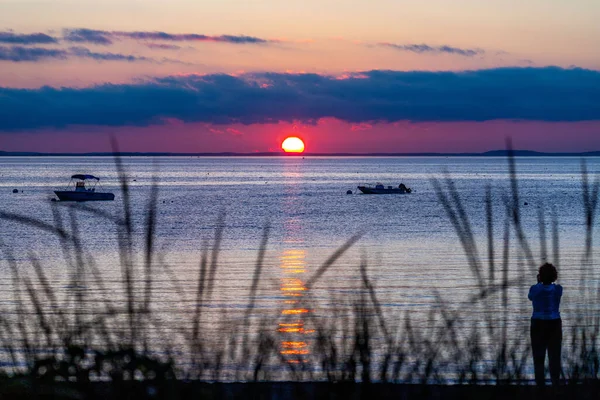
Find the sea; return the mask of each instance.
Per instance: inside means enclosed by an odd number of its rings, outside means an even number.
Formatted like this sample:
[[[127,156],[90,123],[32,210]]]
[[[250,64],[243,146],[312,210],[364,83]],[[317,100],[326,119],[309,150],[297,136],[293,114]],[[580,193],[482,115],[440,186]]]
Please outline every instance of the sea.
[[[586,259],[586,207],[583,168],[591,188],[600,170],[600,158],[554,157],[515,157],[516,180],[510,180],[509,160],[504,157],[332,157],[306,156],[282,157],[121,157],[121,175],[113,157],[4,157],[0,158],[0,246],[0,308],[7,309],[14,305],[14,268],[36,283],[36,262],[52,286],[66,293],[72,289],[77,260],[70,259],[53,227],[59,226],[78,236],[77,252],[96,272],[86,274],[85,282],[77,282],[82,290],[113,299],[126,295],[124,260],[134,265],[133,284],[142,299],[147,271],[153,276],[152,291],[153,311],[167,325],[186,321],[198,306],[197,292],[203,258],[210,267],[204,270],[213,288],[210,301],[203,301],[209,323],[218,324],[224,312],[237,318],[252,304],[252,318],[268,318],[274,331],[284,329],[291,315],[298,322],[307,312],[326,319],[338,315],[342,302],[351,301],[361,293],[367,276],[386,319],[409,315],[416,321],[428,321],[429,311],[441,301],[476,322],[482,314],[470,311],[469,303],[485,283],[499,284],[504,268],[514,287],[512,309],[514,324],[527,323],[531,311],[525,292],[536,280],[536,267],[547,261],[556,263],[565,293],[562,308],[565,324],[590,301],[581,291],[583,281],[598,286],[598,274],[593,270],[599,247],[593,241]],[[66,188],[72,174],[93,174],[101,179],[96,190],[115,192],[115,201],[79,203],[57,202],[53,191]],[[363,195],[356,186],[377,182],[397,187],[402,182],[413,191],[404,195]],[[154,215],[151,270],[147,270],[148,220]],[[129,237],[115,221],[126,216],[132,225]],[[299,298],[311,298],[311,307],[298,306]],[[598,222],[593,219],[591,231],[597,238]],[[515,229],[514,209],[518,209],[519,230]],[[133,255],[129,262],[124,255],[128,247]],[[262,258],[260,252],[262,240],[267,244]]]

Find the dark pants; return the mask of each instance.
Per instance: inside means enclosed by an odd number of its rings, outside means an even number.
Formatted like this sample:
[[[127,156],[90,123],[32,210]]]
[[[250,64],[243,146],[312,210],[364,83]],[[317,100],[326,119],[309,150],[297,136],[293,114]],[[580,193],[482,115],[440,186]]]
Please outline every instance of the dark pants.
[[[558,385],[561,371],[561,353],[562,331],[562,323],[561,319],[549,320],[531,319],[531,327],[530,331],[536,383],[539,387],[545,385],[545,374],[544,367],[546,351],[548,352],[549,366],[550,374],[553,385]]]

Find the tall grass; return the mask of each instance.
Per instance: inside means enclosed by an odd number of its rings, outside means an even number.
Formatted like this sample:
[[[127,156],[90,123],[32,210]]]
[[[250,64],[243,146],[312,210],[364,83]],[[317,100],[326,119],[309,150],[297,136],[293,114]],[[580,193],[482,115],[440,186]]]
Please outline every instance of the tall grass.
[[[162,259],[156,247],[158,183],[155,177],[146,206],[142,252],[138,250],[127,174],[118,153],[115,158],[120,184],[122,211],[115,215],[81,204],[67,206],[51,203],[53,223],[0,210],[0,220],[23,225],[42,234],[55,236],[61,248],[66,269],[70,272],[70,290],[59,292],[45,272],[43,261],[31,253],[30,259],[34,275],[24,275],[14,257],[15,250],[0,242],[0,248],[11,275],[14,301],[0,312],[0,369],[6,377],[25,377],[36,385],[71,382],[86,391],[91,382],[106,381],[119,385],[124,382],[143,381],[161,385],[174,379],[212,382],[288,380],[300,381],[420,383],[523,384],[531,381],[528,321],[515,319],[515,308],[526,312],[524,284],[542,262],[551,261],[564,271],[570,266],[561,264],[557,210],[538,209],[540,254],[534,254],[531,235],[523,226],[516,158],[508,154],[510,192],[504,195],[501,209],[495,209],[490,186],[484,195],[485,220],[474,223],[485,224],[485,249],[477,240],[471,216],[450,176],[432,181],[437,198],[457,236],[476,286],[468,298],[456,305],[434,289],[435,303],[426,313],[428,321],[415,321],[411,313],[393,313],[383,308],[365,257],[356,268],[361,281],[353,295],[330,294],[339,310],[324,318],[316,312],[308,313],[303,324],[314,327],[310,354],[305,354],[300,362],[290,362],[279,348],[284,334],[273,329],[266,318],[254,315],[258,293],[270,288],[263,274],[270,233],[268,223],[257,240],[258,250],[248,294],[249,302],[240,318],[222,310],[218,322],[204,314],[214,301],[226,216],[220,216],[211,240],[205,240],[200,248],[193,299],[188,299],[172,268]],[[586,232],[582,264],[585,268],[580,285],[581,307],[563,344],[563,378],[572,383],[595,381],[599,378],[600,289],[593,262],[593,239],[600,183],[590,177],[583,161],[581,177]],[[93,291],[106,294],[115,291],[82,241],[78,219],[83,213],[116,226],[119,264],[123,296],[92,296]],[[193,312],[177,324],[166,326],[155,306],[157,271],[170,276],[170,283],[183,301],[193,301]],[[323,263],[305,283],[311,289],[362,236],[353,235]],[[316,300],[305,295],[298,307],[317,311]],[[501,228],[494,226],[497,215],[504,216]],[[483,315],[481,319],[473,318],[472,313]]]

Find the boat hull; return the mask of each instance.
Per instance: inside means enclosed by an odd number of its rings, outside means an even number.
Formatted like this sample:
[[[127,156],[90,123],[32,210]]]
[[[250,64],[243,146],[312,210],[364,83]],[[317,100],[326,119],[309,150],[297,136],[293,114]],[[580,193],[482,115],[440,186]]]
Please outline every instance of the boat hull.
[[[374,188],[372,187],[358,186],[358,188],[362,193],[367,194],[407,194],[411,193],[409,191],[397,188],[393,188],[389,189],[385,188],[381,189]]]
[[[113,193],[92,192],[76,191],[55,191],[54,193],[56,194],[60,201],[112,201],[115,197]]]

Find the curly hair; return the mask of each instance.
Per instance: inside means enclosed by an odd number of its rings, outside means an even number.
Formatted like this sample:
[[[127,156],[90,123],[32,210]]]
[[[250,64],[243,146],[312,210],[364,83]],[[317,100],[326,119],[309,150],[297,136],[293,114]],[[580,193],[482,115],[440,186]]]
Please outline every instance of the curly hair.
[[[545,263],[538,269],[540,280],[543,284],[550,284],[556,280],[558,276],[557,270],[555,266],[553,264],[549,263]]]

